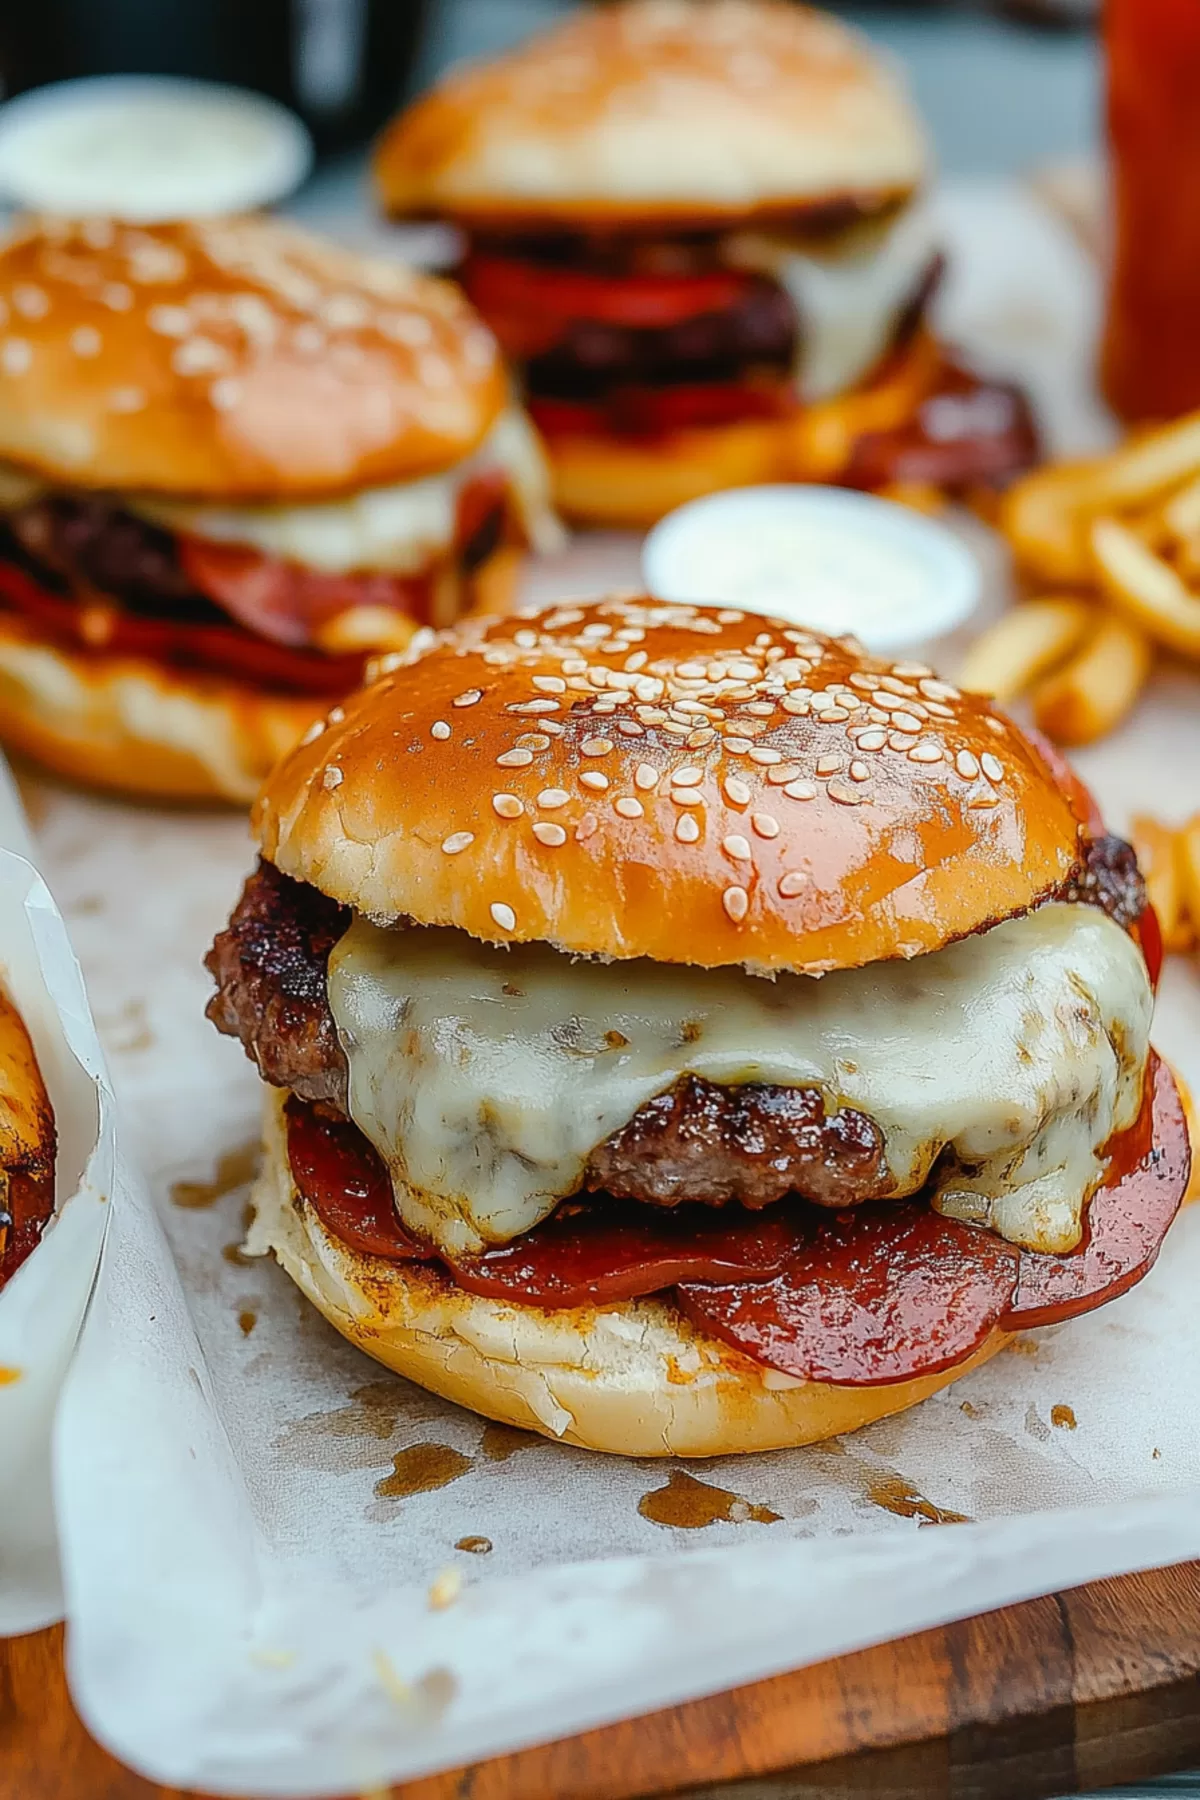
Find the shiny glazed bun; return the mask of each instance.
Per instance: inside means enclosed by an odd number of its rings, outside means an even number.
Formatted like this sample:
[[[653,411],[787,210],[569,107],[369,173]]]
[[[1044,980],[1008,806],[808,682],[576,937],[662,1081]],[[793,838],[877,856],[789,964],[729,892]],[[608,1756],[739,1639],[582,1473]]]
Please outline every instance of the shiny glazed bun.
[[[376,153],[376,177],[384,205],[396,214],[435,213],[484,224],[684,220],[700,222],[802,211],[829,204],[872,207],[909,193],[923,178],[927,155],[922,130],[902,89],[861,38],[834,19],[782,0],[634,0],[629,4],[588,10],[505,57],[452,74],[395,121]]]
[[[145,797],[250,803],[273,765],[306,729],[320,703],[311,698],[273,694],[200,672],[182,671],[138,657],[93,657],[36,640],[18,620],[0,614],[0,700],[6,744],[70,780]]]
[[[246,218],[137,226],[101,221],[37,221],[0,248],[0,456],[68,485],[222,498],[305,498],[405,480],[463,459],[482,440],[505,401],[505,379],[494,341],[454,287],[388,263],[355,256],[273,220]]]
[[[283,871],[376,919],[456,926],[485,942],[545,941],[569,953],[814,972],[923,953],[1025,909],[1068,878],[1078,861],[1079,824],[1039,755],[1013,725],[918,664],[877,662],[853,645],[740,611],[617,599],[469,621],[399,659],[377,683],[331,712],[271,776],[255,812],[264,854]]]
[[[284,1095],[266,1095],[265,1156],[254,1194],[256,1217],[247,1246],[251,1253],[272,1252],[305,1295],[341,1334],[377,1361],[443,1397],[493,1419],[582,1447],[627,1456],[714,1456],[802,1446],[836,1436],[913,1406],[986,1361],[1009,1340],[996,1329],[970,1358],[948,1371],[885,1386],[847,1387],[795,1380],[762,1366],[694,1327],[675,1306],[661,1297],[560,1311],[501,1303],[469,1293],[433,1268],[363,1254],[330,1233],[294,1188],[282,1125]]]

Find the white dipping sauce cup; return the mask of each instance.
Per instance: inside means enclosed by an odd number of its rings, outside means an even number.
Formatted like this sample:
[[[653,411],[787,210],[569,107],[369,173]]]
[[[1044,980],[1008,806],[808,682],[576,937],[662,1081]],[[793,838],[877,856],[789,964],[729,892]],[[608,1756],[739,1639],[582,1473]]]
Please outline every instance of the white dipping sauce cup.
[[[870,651],[889,653],[940,638],[964,622],[980,604],[983,572],[971,550],[947,527],[911,509],[859,491],[827,486],[782,485],[728,490],[687,503],[659,522],[644,540],[641,566],[649,593],[665,601],[721,604],[775,616],[833,635],[853,634]]]

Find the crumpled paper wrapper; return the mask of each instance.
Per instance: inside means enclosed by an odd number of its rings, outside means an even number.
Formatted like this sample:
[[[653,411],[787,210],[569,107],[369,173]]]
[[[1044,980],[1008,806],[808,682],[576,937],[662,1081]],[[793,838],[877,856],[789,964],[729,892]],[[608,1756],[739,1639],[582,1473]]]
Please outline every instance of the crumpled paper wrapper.
[[[113,1138],[112,1104],[79,970],[54,903],[28,857],[33,853],[16,791],[0,758],[0,977],[29,1029],[55,1113],[58,1138],[56,1213],[38,1246],[0,1293],[0,1637],[33,1630],[62,1616],[62,1599],[51,1492],[51,1435],[56,1400],[73,1351],[97,1267],[112,1187]]]
[[[604,1459],[485,1423],[390,1376],[339,1340],[271,1263],[243,1258],[244,1204],[258,1137],[259,1082],[239,1049],[205,1023],[201,954],[226,917],[253,852],[243,819],[134,809],[46,787],[40,791],[41,854],[75,937],[122,1106],[122,1151],[143,1170],[150,1196],[118,1173],[101,1272],[58,1418],[56,1492],[71,1622],[69,1675],[87,1724],[120,1755],[157,1779],[207,1791],[295,1795],[360,1791],[711,1691],[1041,1592],[1200,1554],[1200,1443],[1192,1375],[1200,1355],[1200,1207],[1180,1220],[1152,1277],[1121,1301],[1072,1325],[1025,1336],[988,1366],[912,1413],[817,1449],[689,1465]],[[959,335],[1033,382],[1060,443],[1095,443],[1105,427],[1083,396],[1091,272],[1063,229],[1014,191],[976,188],[945,203],[959,274],[947,300]],[[1082,760],[1119,830],[1136,804],[1181,817],[1200,799],[1200,718],[1192,680],[1164,679],[1124,733]],[[636,575],[636,545],[608,538],[582,541],[532,577],[531,592],[586,592]],[[1200,994],[1189,966],[1173,963],[1164,988],[1157,1040],[1194,1083],[1200,1081]]]

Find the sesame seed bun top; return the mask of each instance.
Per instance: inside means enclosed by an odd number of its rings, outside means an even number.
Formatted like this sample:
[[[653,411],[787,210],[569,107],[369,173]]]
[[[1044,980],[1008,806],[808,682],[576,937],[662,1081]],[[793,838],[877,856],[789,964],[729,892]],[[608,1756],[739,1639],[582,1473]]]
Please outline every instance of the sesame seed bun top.
[[[607,223],[659,219],[704,222],[847,203],[874,206],[910,192],[924,177],[927,152],[921,127],[900,84],[859,36],[831,17],[782,0],[635,0],[619,7],[588,9],[503,58],[452,73],[395,121],[376,152],[376,178],[384,206],[396,214],[435,213],[477,222]]]
[[[545,941],[572,953],[815,972],[924,952],[1023,910],[1066,878],[1079,859],[1079,824],[1036,750],[980,697],[961,694],[922,665],[873,661],[854,646],[741,611],[617,599],[465,622],[328,715],[273,773],[255,811],[263,853],[285,872],[374,917],[455,926],[486,942]]]
[[[417,478],[459,461],[480,443],[505,401],[504,376],[493,340],[455,288],[389,263],[361,258],[277,222],[246,218],[144,226],[99,221],[38,221],[0,248],[0,457],[72,486],[144,490],[211,498],[305,498]]]

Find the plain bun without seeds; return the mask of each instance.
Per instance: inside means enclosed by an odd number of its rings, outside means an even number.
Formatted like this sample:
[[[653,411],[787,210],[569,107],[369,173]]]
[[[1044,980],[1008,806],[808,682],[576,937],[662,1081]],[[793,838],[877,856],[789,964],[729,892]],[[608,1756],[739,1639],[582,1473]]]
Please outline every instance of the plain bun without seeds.
[[[395,214],[433,213],[466,220],[475,226],[653,222],[704,223],[795,215],[833,205],[872,210],[909,194],[924,177],[927,159],[923,132],[898,82],[860,37],[838,21],[784,0],[633,0],[632,4],[592,8],[495,62],[452,73],[393,124],[377,151],[375,171],[384,206]]]
[[[872,660],[847,644],[743,612],[616,599],[469,621],[424,649],[317,726],[267,783],[255,816],[263,853],[285,873],[374,918],[453,926],[490,943],[541,941],[575,954],[814,972],[921,954],[1025,910],[1068,879],[1079,860],[1079,822],[1035,749],[983,699],[961,693],[920,664]]]
[[[303,500],[408,480],[458,463],[482,441],[506,402],[506,379],[494,341],[454,286],[379,260],[359,257],[277,221],[249,218],[133,226],[102,220],[33,222],[0,248],[0,457],[68,486],[233,500]]]
[[[467,1292],[434,1268],[365,1255],[336,1238],[296,1191],[288,1161],[281,1094],[266,1095],[263,1163],[253,1194],[256,1216],[246,1246],[250,1254],[271,1252],[317,1309],[344,1337],[385,1366],[456,1404],[489,1418],[592,1450],[628,1456],[706,1457],[800,1447],[849,1432],[917,1404],[988,1360],[1009,1341],[1009,1334],[994,1329],[973,1355],[950,1370],[880,1387],[842,1387],[781,1376],[693,1326],[671,1302],[658,1296],[621,1304],[550,1311],[532,1306],[512,1306]]]

